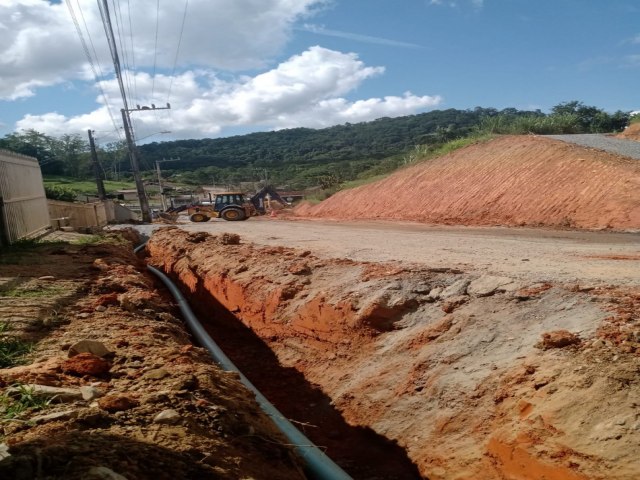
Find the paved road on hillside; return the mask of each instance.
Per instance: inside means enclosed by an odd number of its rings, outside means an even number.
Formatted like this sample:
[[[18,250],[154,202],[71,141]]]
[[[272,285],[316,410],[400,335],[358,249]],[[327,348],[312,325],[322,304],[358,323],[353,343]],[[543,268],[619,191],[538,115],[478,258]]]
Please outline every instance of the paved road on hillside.
[[[572,135],[547,135],[546,137],[597,149],[603,150],[612,153],[626,156],[640,160],[640,142],[617,138],[602,134],[574,134]]]
[[[321,257],[346,258],[358,261],[397,261],[437,267],[457,268],[464,271],[505,275],[530,281],[548,281],[624,285],[640,285],[640,233],[621,233],[502,228],[498,227],[445,227],[403,222],[368,222],[290,221],[266,217],[252,218],[244,222],[227,222],[218,219],[203,223],[190,223],[186,217],[181,217],[179,227],[189,231],[205,231],[215,235],[225,232],[238,233],[243,240],[265,245],[307,249]],[[147,234],[163,225],[147,225],[135,227]]]

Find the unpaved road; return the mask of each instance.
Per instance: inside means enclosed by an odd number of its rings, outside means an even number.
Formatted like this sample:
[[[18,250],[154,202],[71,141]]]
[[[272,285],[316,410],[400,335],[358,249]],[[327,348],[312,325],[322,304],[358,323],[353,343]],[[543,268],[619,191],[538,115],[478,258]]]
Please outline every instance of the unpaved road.
[[[640,142],[632,140],[617,138],[610,135],[600,134],[568,134],[566,135],[548,135],[547,137],[587,147],[594,148],[621,155],[637,159],[640,159]]]
[[[434,267],[456,267],[467,271],[472,270],[527,279],[533,281],[574,282],[584,284],[640,285],[640,234],[491,227],[445,227],[403,222],[344,222],[285,220],[264,217],[252,218],[245,222],[227,222],[217,219],[206,223],[192,223],[182,216],[177,226],[189,231],[204,231],[214,234],[225,232],[238,233],[244,240],[264,245],[310,249],[316,255],[360,261],[397,261],[422,264]],[[146,235],[162,225],[136,227]]]

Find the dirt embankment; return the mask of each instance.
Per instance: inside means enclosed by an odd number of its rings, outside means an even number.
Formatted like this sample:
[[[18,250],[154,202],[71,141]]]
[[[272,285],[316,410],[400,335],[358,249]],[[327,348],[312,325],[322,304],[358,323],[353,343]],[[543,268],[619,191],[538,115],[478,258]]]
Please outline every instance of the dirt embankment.
[[[192,345],[168,298],[154,288],[154,283],[127,244],[72,245],[56,243],[25,251],[3,252],[0,264],[0,342],[12,342],[16,339],[34,344],[23,365],[0,369],[0,479],[122,479],[305,478],[284,439],[234,375],[220,370],[203,350]],[[2,366],[6,366],[4,343],[0,343]]]
[[[309,252],[278,247],[262,248],[246,244],[224,244],[219,237],[164,228],[154,234],[149,244],[150,261],[164,268],[209,311],[225,317],[231,313],[275,353],[283,367],[301,373],[308,384],[317,385],[350,424],[369,428],[402,446],[423,475],[433,480],[473,479],[628,480],[639,478],[640,432],[640,361],[640,293],[637,288],[621,289],[606,286],[541,284],[450,269],[318,259]],[[255,364],[253,374],[268,386],[274,380]],[[277,399],[286,413],[288,404],[305,404],[301,397]],[[309,421],[302,407],[288,415],[304,424]],[[335,456],[341,440],[339,432],[328,452]],[[212,323],[209,328],[224,336],[225,325]],[[312,402],[307,410],[317,410],[322,407]],[[319,429],[309,428],[310,437]]]
[[[593,229],[640,229],[640,161],[536,136],[508,136],[465,148],[448,155],[404,169],[379,182],[340,192],[316,206],[301,206],[295,212],[300,216],[343,219],[396,219],[445,224],[571,227]]]
[[[617,135],[617,137],[626,139],[631,140],[640,140],[640,123],[635,123],[628,126],[624,131]]]

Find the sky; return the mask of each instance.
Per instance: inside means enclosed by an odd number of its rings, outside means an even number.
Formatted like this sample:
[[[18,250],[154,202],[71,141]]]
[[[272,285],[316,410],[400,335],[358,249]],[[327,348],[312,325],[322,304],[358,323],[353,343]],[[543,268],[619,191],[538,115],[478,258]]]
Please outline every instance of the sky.
[[[193,138],[211,138],[297,127],[318,128],[421,113],[435,109],[488,107],[549,110],[560,102],[578,100],[610,112],[640,110],[637,76],[640,71],[640,0],[107,0],[121,61],[129,107],[171,104],[171,109],[131,112],[138,143]],[[98,5],[103,0],[0,0],[0,136],[30,128],[50,135],[85,134],[94,129],[99,144],[122,139],[121,96]]]

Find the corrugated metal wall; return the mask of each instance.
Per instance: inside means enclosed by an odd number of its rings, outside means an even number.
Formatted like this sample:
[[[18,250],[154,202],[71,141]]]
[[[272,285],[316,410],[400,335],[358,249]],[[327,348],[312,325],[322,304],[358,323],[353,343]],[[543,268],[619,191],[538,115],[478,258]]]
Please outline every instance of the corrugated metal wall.
[[[20,239],[35,235],[49,227],[50,223],[49,215],[40,166],[36,159],[0,149],[0,242],[4,244],[10,244]]]

